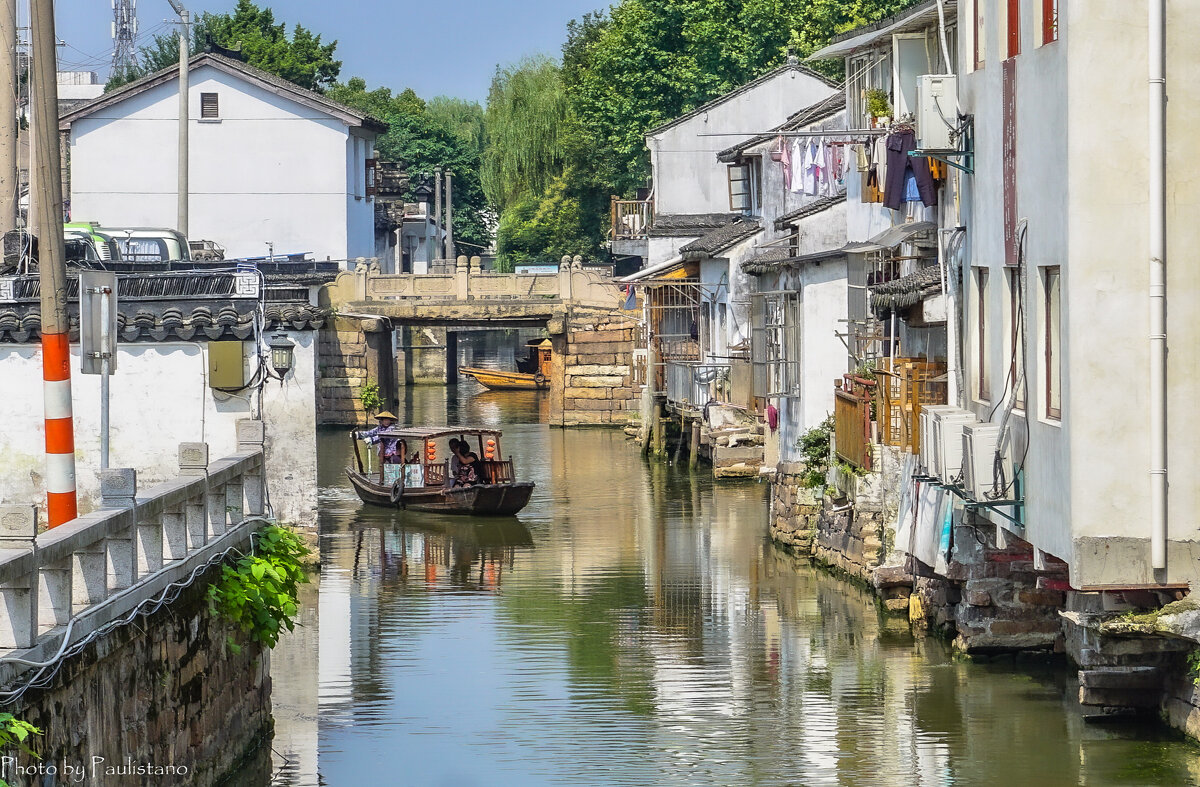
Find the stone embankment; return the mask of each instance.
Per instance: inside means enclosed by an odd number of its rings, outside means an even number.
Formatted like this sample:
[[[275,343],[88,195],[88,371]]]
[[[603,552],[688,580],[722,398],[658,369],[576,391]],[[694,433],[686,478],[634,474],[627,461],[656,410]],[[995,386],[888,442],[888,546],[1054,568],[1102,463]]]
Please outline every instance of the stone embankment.
[[[318,362],[318,425],[352,425],[368,423],[369,414],[362,400],[363,387],[370,384],[378,387],[383,409],[393,409],[396,399],[396,377],[390,324],[386,319],[338,317],[326,323],[319,333]]]
[[[590,425],[623,426],[636,420],[641,392],[641,383],[636,378],[634,355],[636,320],[620,315],[606,315],[589,319],[585,313],[572,313],[566,321],[564,333],[552,337],[554,354],[552,361],[550,423],[556,426],[586,426]]]

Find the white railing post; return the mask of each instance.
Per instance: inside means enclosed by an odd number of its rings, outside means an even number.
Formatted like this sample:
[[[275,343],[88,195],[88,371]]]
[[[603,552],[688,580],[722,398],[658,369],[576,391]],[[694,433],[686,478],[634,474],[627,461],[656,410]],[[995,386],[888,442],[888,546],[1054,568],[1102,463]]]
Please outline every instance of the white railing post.
[[[190,497],[184,507],[184,517],[189,549],[194,550],[203,547],[208,541],[208,532],[207,501],[202,493]],[[207,476],[208,456],[208,447],[206,443],[181,443],[178,452],[180,477],[202,478]]]
[[[128,468],[104,470],[100,472],[101,509],[129,509],[132,514],[124,531],[116,535],[110,535],[104,542],[107,559],[108,587],[112,589],[123,589],[131,586],[138,579],[139,553],[138,544],[140,532],[136,517],[136,470]],[[159,545],[159,560],[161,560],[161,539]]]
[[[571,256],[562,256],[559,272],[559,291],[558,295],[561,300],[566,301],[570,300],[572,296],[572,277]]]
[[[245,516],[261,516],[265,514],[265,485],[263,467],[260,461],[256,468],[243,473],[243,486],[245,501]],[[265,426],[263,421],[244,419],[238,421],[236,426],[239,453],[264,453]]]
[[[456,261],[455,274],[455,295],[458,300],[467,300],[469,297],[469,264],[467,256],[459,256]]]
[[[0,648],[32,648],[38,634],[38,593],[34,585],[38,575],[34,573],[0,586]],[[30,505],[0,506],[0,549],[34,550],[37,528],[37,507]]]

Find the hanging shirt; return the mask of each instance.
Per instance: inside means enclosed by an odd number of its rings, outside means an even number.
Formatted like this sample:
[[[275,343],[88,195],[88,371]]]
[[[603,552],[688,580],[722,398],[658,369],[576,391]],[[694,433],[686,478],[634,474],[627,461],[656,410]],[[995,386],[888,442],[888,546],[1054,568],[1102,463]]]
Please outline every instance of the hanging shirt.
[[[819,156],[820,150],[815,142],[810,142],[805,151],[805,186],[804,191],[807,195],[816,196],[820,193],[822,162]]]
[[[792,142],[790,149],[790,163],[791,167],[790,190],[794,193],[802,193],[804,189],[805,175],[806,171],[805,164],[805,152],[798,138]]]
[[[868,172],[870,164],[866,145],[859,144],[854,146],[856,164],[858,172]]]
[[[783,180],[786,191],[791,191],[792,187],[792,166],[790,146],[784,138],[780,136],[780,163],[782,167]]]
[[[887,136],[885,135],[877,138],[874,143],[873,156],[873,160],[876,171],[876,178],[877,186],[880,192],[886,194],[885,187],[887,180],[888,153],[887,148]]]

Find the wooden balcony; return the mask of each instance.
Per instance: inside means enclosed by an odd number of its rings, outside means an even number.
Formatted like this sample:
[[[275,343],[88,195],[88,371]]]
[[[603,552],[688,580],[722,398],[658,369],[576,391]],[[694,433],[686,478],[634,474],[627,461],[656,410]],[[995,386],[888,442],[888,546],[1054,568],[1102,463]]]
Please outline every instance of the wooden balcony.
[[[946,363],[932,362],[919,358],[883,358],[876,370],[876,384],[878,431],[880,443],[916,453],[920,450],[919,416],[923,407],[947,403]]]
[[[868,471],[872,469],[871,422],[871,405],[875,398],[876,382],[852,375],[845,375],[835,388],[835,406],[834,410],[836,455],[840,458],[860,470]]]
[[[611,201],[611,221],[610,240],[643,240],[648,238],[648,229],[653,219],[654,205],[653,200],[621,200],[613,197]]]

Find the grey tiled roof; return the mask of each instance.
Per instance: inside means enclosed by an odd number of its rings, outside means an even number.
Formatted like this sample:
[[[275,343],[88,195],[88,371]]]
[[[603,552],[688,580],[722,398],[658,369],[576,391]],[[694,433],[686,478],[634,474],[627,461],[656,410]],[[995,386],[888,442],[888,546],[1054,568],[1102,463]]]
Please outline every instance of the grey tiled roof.
[[[942,290],[940,266],[932,264],[913,273],[870,288],[872,308],[879,314],[908,308],[933,295],[939,294]]]
[[[189,72],[205,65],[210,65],[228,73],[237,73],[261,85],[266,89],[278,95],[283,95],[314,108],[382,133],[388,131],[388,125],[381,120],[268,72],[238,60],[213,52],[204,52],[189,58]],[[73,121],[91,114],[100,109],[120,102],[170,80],[175,79],[179,70],[176,64],[108,92],[93,101],[87,102],[63,114],[60,119],[60,129],[67,130]]]
[[[777,230],[783,230],[791,223],[823,211],[845,202],[847,198],[845,192],[832,197],[823,197],[806,204],[777,218],[774,225]]]
[[[762,227],[759,221],[736,220],[721,227],[712,230],[696,240],[681,247],[680,251],[683,256],[715,256],[725,251],[734,245],[753,236],[761,231]]]
[[[782,131],[797,131],[806,129],[807,127],[836,115],[845,110],[846,100],[844,91],[838,90],[826,98],[795,113],[770,133],[758,135],[717,153],[718,160],[728,162],[737,158],[756,145],[772,140]]]
[[[846,255],[843,249],[835,249],[795,256],[791,256],[791,250],[785,247],[770,249],[742,263],[742,269],[751,274],[762,274],[778,270],[783,268],[841,258]]]
[[[702,214],[656,214],[653,221],[647,233],[651,236],[681,237],[702,235],[713,229],[724,226],[738,218],[742,215],[734,213],[706,213]]]

